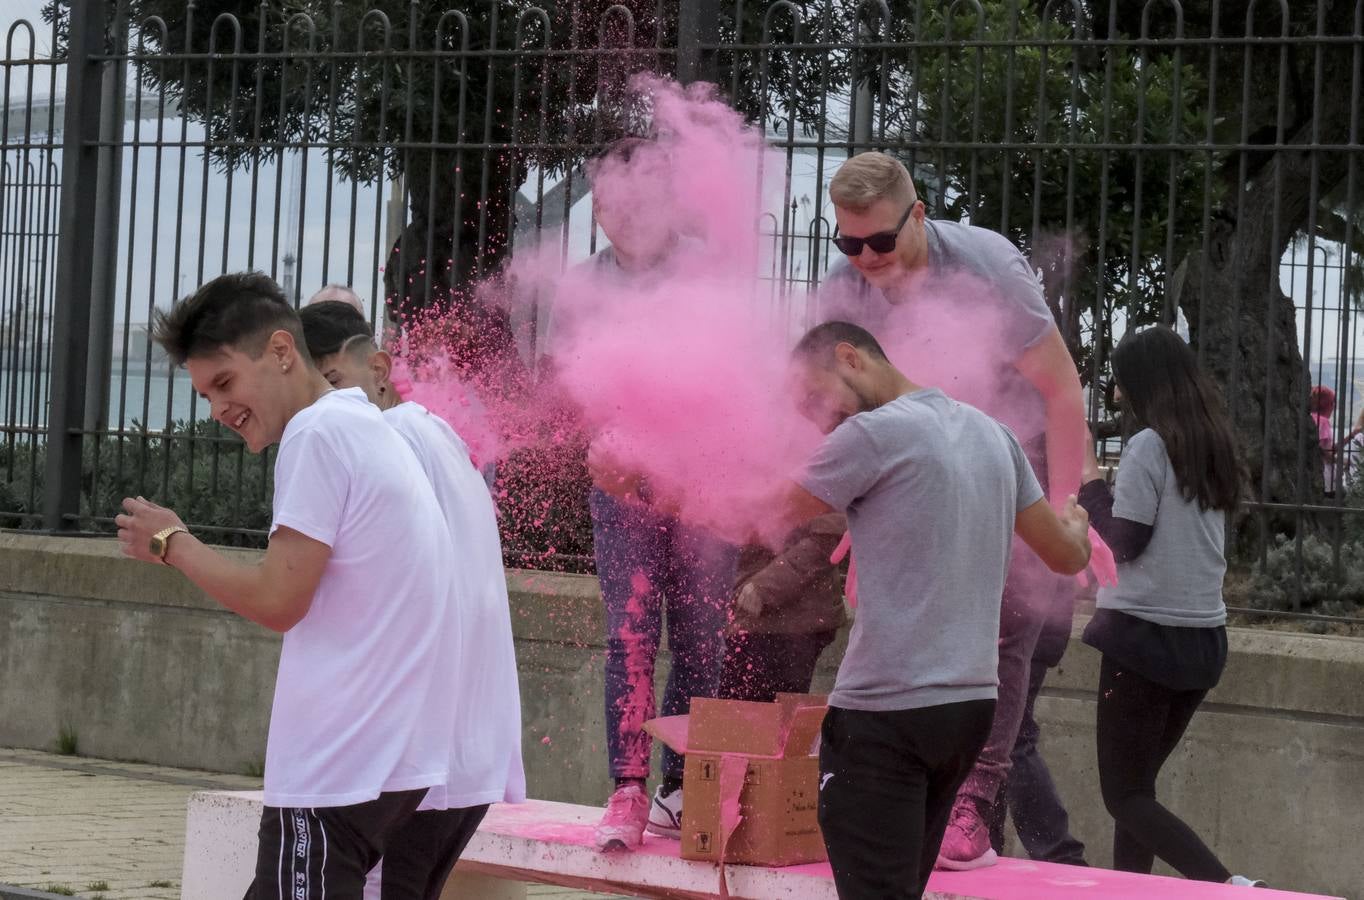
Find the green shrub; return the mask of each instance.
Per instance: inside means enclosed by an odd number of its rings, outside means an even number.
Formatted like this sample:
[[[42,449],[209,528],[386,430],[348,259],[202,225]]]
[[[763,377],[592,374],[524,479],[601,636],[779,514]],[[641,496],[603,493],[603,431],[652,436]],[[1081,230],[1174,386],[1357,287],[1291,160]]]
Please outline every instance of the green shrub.
[[[1339,579],[1336,577],[1335,552],[1331,543],[1315,535],[1306,535],[1302,538],[1301,559],[1299,564],[1297,541],[1280,534],[1268,551],[1265,565],[1256,569],[1249,582],[1246,603],[1252,610],[1293,611],[1296,596],[1302,610],[1329,615],[1357,615],[1364,604],[1364,544],[1349,542],[1341,543]]]
[[[191,423],[178,422],[163,434],[131,432],[87,438],[83,445],[79,529],[89,531],[113,531],[112,518],[120,512],[123,498],[137,495],[172,508],[189,524],[213,542],[236,546],[264,546],[264,535],[234,534],[225,529],[265,530],[269,527],[274,455],[252,457],[239,439],[210,419]],[[16,441],[0,443],[0,527],[39,527],[40,522],[27,517],[41,513],[46,461],[45,446]]]
[[[274,452],[253,456],[236,436],[210,419],[190,423],[178,422],[164,434],[126,433],[87,439],[83,448],[79,530],[111,533],[124,497],[141,496],[175,510],[194,531],[211,543],[245,547],[264,547],[271,518]],[[586,502],[590,481],[585,465],[586,445],[579,437],[514,451],[498,465],[497,494],[501,535],[507,564],[553,570],[590,571],[592,551],[591,525]],[[0,438],[0,528],[41,528],[46,448],[40,443]]]
[[[575,439],[556,444],[526,448],[511,452],[498,466],[495,486],[504,556],[508,565],[552,571],[591,571],[593,550],[591,524],[587,498],[591,483],[586,466],[586,442]]]

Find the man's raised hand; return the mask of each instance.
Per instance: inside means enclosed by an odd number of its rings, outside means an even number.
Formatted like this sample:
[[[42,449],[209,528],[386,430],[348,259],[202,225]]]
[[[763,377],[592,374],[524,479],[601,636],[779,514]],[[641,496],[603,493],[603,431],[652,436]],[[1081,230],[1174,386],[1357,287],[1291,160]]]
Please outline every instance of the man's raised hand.
[[[123,499],[122,506],[124,512],[116,517],[115,522],[122,551],[128,557],[149,563],[162,564],[161,560],[152,555],[150,548],[151,537],[168,528],[184,526],[180,518],[171,510],[148,501],[141,497]]]

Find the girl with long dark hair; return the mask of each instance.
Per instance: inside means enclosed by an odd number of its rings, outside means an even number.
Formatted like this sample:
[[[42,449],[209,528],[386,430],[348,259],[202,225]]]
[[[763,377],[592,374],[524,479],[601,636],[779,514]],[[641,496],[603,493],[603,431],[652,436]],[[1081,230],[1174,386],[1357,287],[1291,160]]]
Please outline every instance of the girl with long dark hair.
[[[1083,638],[1102,653],[1096,729],[1100,780],[1105,806],[1115,819],[1114,866],[1120,870],[1149,874],[1156,855],[1190,879],[1248,885],[1260,884],[1232,874],[1191,828],[1156,800],[1157,772],[1181,740],[1198,706],[1220,678],[1228,654],[1222,588],[1226,567],[1223,550],[1226,519],[1238,502],[1243,481],[1233,429],[1216,387],[1198,368],[1194,353],[1174,331],[1155,326],[1126,336],[1113,353],[1112,368],[1129,435],[1112,493],[1100,473],[1091,447],[1079,500],[1118,561],[1118,585],[1100,589],[1096,612]]]

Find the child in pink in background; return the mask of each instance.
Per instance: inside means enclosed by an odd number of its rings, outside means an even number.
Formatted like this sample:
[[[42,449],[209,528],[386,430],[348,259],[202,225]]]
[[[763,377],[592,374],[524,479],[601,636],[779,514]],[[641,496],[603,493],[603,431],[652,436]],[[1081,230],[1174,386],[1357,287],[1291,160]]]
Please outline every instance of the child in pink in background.
[[[1324,490],[1327,496],[1333,496],[1335,485],[1335,447],[1332,420],[1336,406],[1336,395],[1332,389],[1322,384],[1312,387],[1309,397],[1309,406],[1311,418],[1317,430],[1317,442],[1321,455]]]

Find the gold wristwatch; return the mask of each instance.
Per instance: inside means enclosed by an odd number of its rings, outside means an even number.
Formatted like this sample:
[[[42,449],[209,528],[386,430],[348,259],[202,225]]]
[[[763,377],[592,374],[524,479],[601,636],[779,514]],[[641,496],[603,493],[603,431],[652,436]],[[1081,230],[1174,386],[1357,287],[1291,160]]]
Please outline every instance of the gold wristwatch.
[[[166,564],[165,557],[168,550],[170,537],[177,533],[189,533],[188,529],[181,525],[177,525],[163,529],[152,536],[149,543],[149,551],[161,564]]]

